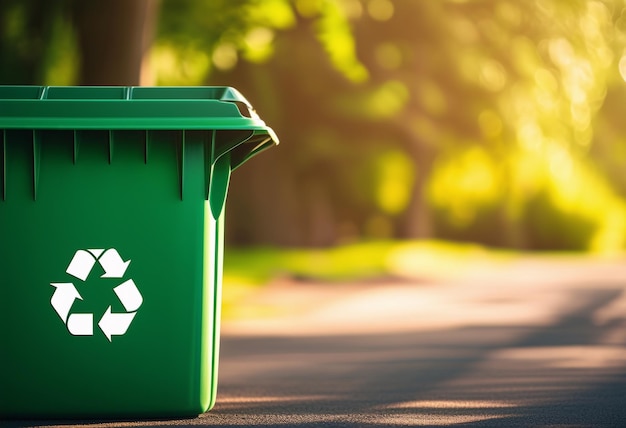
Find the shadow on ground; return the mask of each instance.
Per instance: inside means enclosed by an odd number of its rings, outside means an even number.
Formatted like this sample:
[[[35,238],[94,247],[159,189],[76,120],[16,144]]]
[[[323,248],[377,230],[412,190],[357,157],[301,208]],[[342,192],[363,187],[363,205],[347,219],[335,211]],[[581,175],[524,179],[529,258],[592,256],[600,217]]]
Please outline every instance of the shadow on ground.
[[[117,426],[342,427],[429,426],[522,427],[626,427],[626,303],[626,267],[614,266],[609,276],[602,270],[578,267],[554,269],[526,264],[522,267],[536,273],[521,281],[514,270],[505,274],[467,278],[463,284],[403,285],[386,284],[339,291],[313,311],[292,312],[267,324],[255,319],[233,328],[226,323],[222,343],[218,402],[213,410],[194,419],[141,421],[2,421],[5,427],[48,426]],[[368,328],[351,330],[345,326],[357,326],[361,320],[364,326],[390,325],[387,329]],[[401,318],[409,328],[396,329]],[[328,293],[328,285],[319,284],[322,293]],[[298,334],[300,326],[306,326],[306,334]],[[371,306],[370,299],[380,302],[376,307]],[[409,309],[415,303],[415,318]]]

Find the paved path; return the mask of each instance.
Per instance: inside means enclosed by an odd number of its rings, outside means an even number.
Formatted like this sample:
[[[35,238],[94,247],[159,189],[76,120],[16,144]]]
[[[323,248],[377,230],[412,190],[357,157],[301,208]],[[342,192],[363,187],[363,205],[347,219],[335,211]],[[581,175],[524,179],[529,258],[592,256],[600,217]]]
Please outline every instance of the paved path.
[[[407,278],[375,281],[363,284],[325,284],[278,281],[241,302],[241,307],[264,317],[224,322],[218,401],[213,411],[193,419],[86,423],[80,426],[174,426],[357,427],[408,426],[544,427],[626,427],[626,262],[525,258],[504,264],[480,266],[457,277],[432,281]],[[14,421],[9,426],[32,426],[38,423]]]

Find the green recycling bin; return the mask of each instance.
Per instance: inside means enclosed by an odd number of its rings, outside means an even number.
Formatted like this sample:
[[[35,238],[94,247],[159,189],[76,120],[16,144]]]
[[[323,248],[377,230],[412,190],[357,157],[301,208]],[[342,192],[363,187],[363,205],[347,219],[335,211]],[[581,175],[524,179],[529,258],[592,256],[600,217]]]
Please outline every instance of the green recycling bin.
[[[216,400],[225,201],[231,172],[254,155],[278,143],[275,133],[260,119],[241,93],[230,87],[72,87],[0,86],[0,418],[106,418],[190,416],[209,410]]]

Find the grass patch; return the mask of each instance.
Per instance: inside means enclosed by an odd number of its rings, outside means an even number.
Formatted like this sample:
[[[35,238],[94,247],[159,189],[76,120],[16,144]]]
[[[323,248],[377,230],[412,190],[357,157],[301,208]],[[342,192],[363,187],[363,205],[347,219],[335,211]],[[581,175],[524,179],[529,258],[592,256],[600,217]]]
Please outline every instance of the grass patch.
[[[492,249],[474,244],[429,240],[425,241],[395,241],[367,242],[322,249],[297,249],[264,247],[244,248],[226,248],[224,261],[223,314],[226,318],[235,318],[240,315],[242,306],[249,313],[251,306],[256,311],[268,311],[265,307],[246,303],[254,300],[254,293],[275,278],[292,278],[298,280],[328,282],[356,281],[380,278],[401,278],[432,281],[463,278],[474,272],[494,268],[503,268],[523,255],[513,250]],[[566,260],[600,256],[587,253],[555,252],[532,253],[533,257],[554,260]],[[253,316],[265,316],[267,313],[255,312]]]
[[[411,241],[405,242],[382,241],[361,243],[322,249],[237,248],[227,248],[225,252],[224,269],[224,284],[261,285],[277,277],[289,277],[298,279],[335,282],[340,281],[349,281],[391,276],[398,277],[432,277],[449,276],[482,261],[492,261],[510,259],[512,252],[490,250],[474,244],[466,244],[437,241]]]
[[[464,244],[436,241],[383,241],[379,242],[367,242],[321,249],[290,249],[267,247],[241,248],[225,248],[222,302],[223,318],[235,318],[240,314],[242,305],[249,312],[251,307],[259,309],[258,305],[245,305],[245,301],[264,285],[276,278],[291,278],[304,281],[341,282],[393,277],[415,279],[426,279],[449,278],[453,276],[461,276],[468,270],[477,266],[509,259],[513,253],[490,250],[474,244]],[[253,316],[263,316],[256,312]]]
[[[266,317],[272,309],[262,305],[255,305],[253,294],[276,278],[288,278],[324,282],[356,281],[380,278],[405,278],[417,281],[423,280],[432,281],[464,278],[482,269],[505,268],[521,256],[529,256],[513,250],[493,249],[474,244],[431,240],[427,241],[395,241],[367,242],[322,249],[298,249],[263,247],[243,248],[226,248],[224,260],[223,311],[224,318],[236,318],[243,313],[255,317]],[[580,260],[584,258],[606,258],[607,255],[576,252],[542,252],[531,254],[533,258],[547,258],[551,260]]]

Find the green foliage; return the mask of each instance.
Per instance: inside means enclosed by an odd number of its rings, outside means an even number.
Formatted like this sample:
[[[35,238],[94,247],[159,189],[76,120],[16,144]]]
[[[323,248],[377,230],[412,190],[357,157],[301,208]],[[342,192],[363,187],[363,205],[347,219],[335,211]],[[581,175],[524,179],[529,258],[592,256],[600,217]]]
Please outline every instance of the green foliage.
[[[413,185],[415,174],[415,165],[406,154],[398,150],[388,150],[375,157],[376,166],[375,179],[375,197],[379,208],[387,214],[396,215],[406,210],[413,191]]]
[[[0,82],[4,84],[43,84],[51,81],[55,83],[72,83],[75,64],[71,53],[65,54],[72,50],[71,28],[66,19],[69,0],[51,0],[44,2],[33,0],[1,0],[0,5]],[[57,80],[49,78],[53,68],[59,75]],[[65,60],[70,61],[61,66],[60,62]]]
[[[353,82],[358,83],[365,81],[368,77],[368,70],[356,59],[356,50],[355,41],[348,21],[346,15],[346,11],[342,9],[341,3],[333,0],[312,1],[310,0],[299,0],[296,5],[306,4],[307,13],[318,17],[316,28],[318,38],[324,47],[329,56],[330,60],[337,70],[338,70]]]
[[[537,181],[539,186],[525,202],[521,221],[527,228],[530,248],[555,249],[572,249],[599,252],[615,252],[623,249],[626,243],[626,205],[623,199],[619,198],[604,177],[585,159],[568,157],[566,151],[558,150],[546,161],[542,158],[538,167],[544,170],[536,170],[537,175],[543,175],[545,179]]]
[[[526,202],[525,211],[522,221],[527,227],[529,231],[527,238],[531,247],[537,249],[549,250],[558,249],[562,250],[569,249],[583,251],[587,250],[597,228],[593,218],[589,218],[576,211],[568,212],[561,207],[557,206],[548,191],[541,191]]]
[[[497,206],[503,195],[502,176],[495,163],[484,150],[478,147],[471,147],[461,152],[455,151],[450,155],[441,157],[434,168],[429,185],[429,196],[432,206],[445,215],[448,223],[460,229],[466,228],[477,220],[479,212],[488,210]]]
[[[76,45],[76,37],[72,27],[67,21],[67,17],[60,14],[54,18],[52,25],[51,34],[51,41],[49,45],[43,66],[44,70],[44,75],[42,83],[45,85],[74,85],[78,80],[78,49]]]
[[[328,54],[330,62],[351,81],[360,82],[367,78],[367,71],[355,57],[355,42],[344,10],[339,2],[332,0],[247,0],[226,1],[167,0],[162,3],[156,46],[152,54],[151,64],[155,71],[157,82],[161,84],[196,84],[207,77],[213,69],[225,71],[233,69],[241,58],[253,63],[262,63],[273,57],[276,32],[289,29],[298,24],[297,15],[314,21],[315,35]],[[192,69],[175,73],[173,62],[183,63],[183,67]]]

